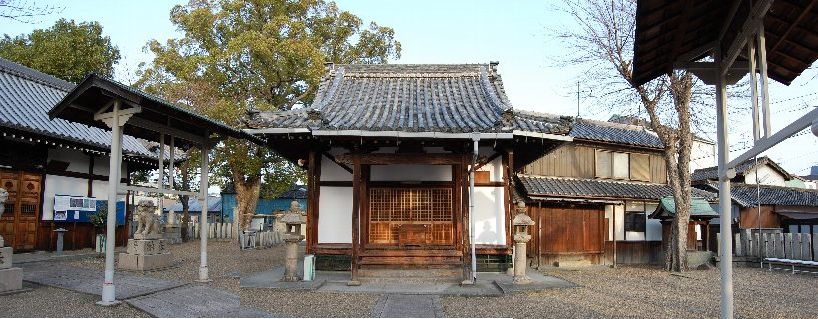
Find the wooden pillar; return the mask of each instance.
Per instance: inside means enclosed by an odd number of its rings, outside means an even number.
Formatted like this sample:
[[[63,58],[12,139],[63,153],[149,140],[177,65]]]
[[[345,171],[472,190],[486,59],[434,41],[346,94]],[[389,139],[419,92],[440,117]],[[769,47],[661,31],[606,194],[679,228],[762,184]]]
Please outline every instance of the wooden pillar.
[[[511,193],[512,189],[511,185],[513,180],[513,150],[509,147],[506,151],[507,155],[503,157],[504,171],[504,187],[505,192],[504,201],[505,201],[504,206],[506,209],[506,245],[509,246],[513,245],[512,240],[513,225],[511,224],[513,214],[512,212]]]
[[[307,213],[307,218],[306,245],[305,250],[306,254],[311,254],[313,251],[313,247],[317,241],[317,219],[316,208],[317,210],[316,190],[319,186],[319,177],[316,176],[316,165],[320,165],[319,160],[320,154],[317,154],[315,150],[311,150],[308,159],[308,190]]]
[[[353,156],[353,196],[352,225],[352,238],[351,261],[351,280],[346,284],[353,286],[361,285],[358,279],[358,266],[360,232],[360,201],[361,201],[359,189],[361,185],[361,167],[360,154],[356,152]]]
[[[469,249],[471,244],[468,232],[470,222],[469,218],[468,191],[466,180],[468,174],[467,174],[469,155],[463,155],[461,159],[460,169],[461,181],[462,186],[460,190],[461,198],[461,203],[460,201],[462,216],[462,221],[460,226],[462,231],[461,235],[463,246],[462,245],[463,263],[463,280],[471,280],[470,268],[471,260],[471,255]]]
[[[91,154],[89,154],[89,160],[88,175],[87,192],[87,196],[89,197],[93,197],[93,188],[94,172],[93,170],[94,166],[94,162],[95,156]]]

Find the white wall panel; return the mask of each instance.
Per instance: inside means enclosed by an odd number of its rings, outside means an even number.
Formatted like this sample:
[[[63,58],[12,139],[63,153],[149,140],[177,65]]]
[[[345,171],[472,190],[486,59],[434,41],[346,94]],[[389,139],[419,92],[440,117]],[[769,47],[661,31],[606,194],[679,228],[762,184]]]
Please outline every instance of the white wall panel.
[[[351,187],[328,187],[324,186],[320,188],[319,207],[318,230],[318,243],[352,243],[352,199],[353,193]]]
[[[371,181],[452,181],[452,170],[451,165],[433,165],[411,164],[395,164],[391,165],[375,165],[371,166]]]
[[[473,217],[475,221],[476,237],[475,243],[479,244],[506,245],[506,215],[504,205],[504,188],[500,187],[475,187],[476,208]]]
[[[321,181],[352,181],[353,175],[327,157],[323,155],[321,163]]]

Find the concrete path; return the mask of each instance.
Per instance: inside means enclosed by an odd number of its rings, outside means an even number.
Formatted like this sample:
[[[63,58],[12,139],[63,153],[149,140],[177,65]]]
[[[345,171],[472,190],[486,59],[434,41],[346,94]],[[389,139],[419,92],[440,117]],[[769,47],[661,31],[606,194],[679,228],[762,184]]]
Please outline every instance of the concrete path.
[[[234,318],[257,317],[273,317],[265,312],[250,308],[241,306],[239,296],[229,292],[199,285],[189,285],[182,287],[163,291],[127,300],[126,301],[133,306],[148,313],[153,317],[164,318],[189,317],[217,317]]]
[[[381,318],[439,318],[444,317],[444,312],[438,295],[415,295],[393,294],[382,295],[372,311],[372,317]]]
[[[43,285],[56,287],[89,294],[101,295],[102,284],[104,275],[102,271],[73,267],[58,263],[42,262],[38,263],[23,264],[23,280]],[[183,286],[185,283],[132,275],[116,272],[114,280],[116,287],[116,299],[122,300]]]
[[[205,286],[133,275],[117,272],[115,276],[116,292],[116,298],[129,304],[155,317],[272,317],[271,314],[251,308],[241,306],[239,295]],[[23,265],[24,280],[36,283],[94,295],[101,295],[101,287],[104,275],[102,271],[68,266],[60,263],[40,262]]]

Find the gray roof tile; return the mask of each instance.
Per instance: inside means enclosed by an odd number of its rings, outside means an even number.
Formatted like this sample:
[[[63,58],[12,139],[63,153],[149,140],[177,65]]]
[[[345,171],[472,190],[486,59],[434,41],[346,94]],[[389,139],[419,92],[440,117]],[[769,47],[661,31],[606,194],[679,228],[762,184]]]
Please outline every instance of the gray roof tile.
[[[504,90],[501,77],[491,64],[428,64],[424,65],[335,65],[320,83],[314,102],[307,108],[278,112],[262,112],[250,119],[249,125],[258,128],[306,128],[330,130],[348,130],[463,133],[472,132],[506,132],[514,129],[553,134],[567,134],[570,122],[564,117],[513,110]]]
[[[574,198],[614,198],[629,199],[658,200],[666,196],[672,196],[672,188],[665,184],[660,184],[636,182],[608,180],[537,176],[518,174],[517,176],[522,187],[529,196],[567,197]],[[713,193],[694,188],[692,190],[693,196],[704,198],[709,200],[716,197]]]
[[[59,119],[49,120],[48,111],[64,97],[75,85],[57,78],[23,66],[8,60],[0,58],[0,126],[7,127],[43,136],[56,138],[85,145],[99,149],[109,149],[111,138],[109,131]],[[153,157],[152,153],[135,138],[128,136],[123,136],[123,149],[125,154]]]
[[[808,206],[818,207],[818,190],[766,185],[759,185],[749,184],[731,183],[731,198],[743,207],[755,207],[759,201],[761,205]],[[707,190],[718,192],[718,185],[711,183],[701,187]]]
[[[776,163],[766,156],[758,157],[758,162],[756,165],[755,159],[749,159],[735,166],[735,171],[737,176],[743,176],[750,170],[758,166],[769,165],[780,172],[785,178],[790,179],[790,174]],[[691,176],[691,181],[718,180],[718,167],[714,166],[695,170]]]
[[[573,124],[569,135],[577,139],[624,144],[638,146],[656,148],[663,148],[663,144],[656,133],[643,126],[584,119],[577,119]]]

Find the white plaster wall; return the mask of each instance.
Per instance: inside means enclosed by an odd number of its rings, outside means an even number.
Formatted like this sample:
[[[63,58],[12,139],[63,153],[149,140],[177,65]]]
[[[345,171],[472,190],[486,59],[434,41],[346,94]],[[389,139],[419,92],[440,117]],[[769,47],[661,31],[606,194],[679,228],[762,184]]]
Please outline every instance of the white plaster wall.
[[[499,157],[481,167],[480,167],[479,171],[488,171],[490,175],[490,181],[495,182],[503,182],[503,174],[502,157]]]
[[[756,175],[758,175],[758,184],[763,185],[785,186],[786,178],[777,171],[766,165],[764,165],[749,171],[745,174],[745,183],[750,184],[756,184]]]
[[[657,219],[652,219],[647,217],[649,215],[657,208],[658,204],[652,203],[646,203],[646,218],[647,218],[646,225],[646,232],[645,236],[648,241],[662,241],[662,227],[660,221]]]
[[[319,208],[318,229],[318,243],[352,243],[352,203],[353,191],[351,187],[330,187],[320,186]]]
[[[818,183],[817,183],[813,181],[805,181],[804,184],[806,189],[818,189]]]
[[[414,164],[395,164],[391,165],[375,165],[371,166],[370,177],[370,181],[452,181],[452,169],[451,165],[436,165]]]
[[[85,179],[52,175],[46,175],[44,187],[43,199],[42,220],[53,220],[53,215],[54,201],[55,195],[87,196],[87,180]],[[101,181],[94,181],[93,187],[93,197],[99,199],[107,199],[107,182]],[[125,195],[119,195],[117,200],[124,200]]]
[[[327,157],[323,156],[321,163],[321,181],[352,181],[353,177],[352,173],[347,171]]]
[[[706,143],[698,141],[692,140],[691,151],[690,171],[692,172],[697,169],[712,167],[717,165],[716,158],[716,148],[714,144]]]
[[[473,216],[475,223],[476,235],[475,243],[479,244],[506,245],[506,215],[504,205],[504,189],[501,187],[476,187],[475,190],[476,207]]]
[[[644,233],[640,232],[624,232],[624,219],[625,209],[624,205],[605,205],[605,216],[608,220],[608,239],[609,241],[613,240],[613,235],[615,232],[617,241],[624,241],[627,237],[627,241],[661,241],[662,237],[662,229],[660,221],[656,219],[651,219],[647,217],[658,205],[654,203],[646,203],[646,229]],[[613,221],[614,212],[616,217],[616,222]],[[614,223],[616,228],[614,232]]]

